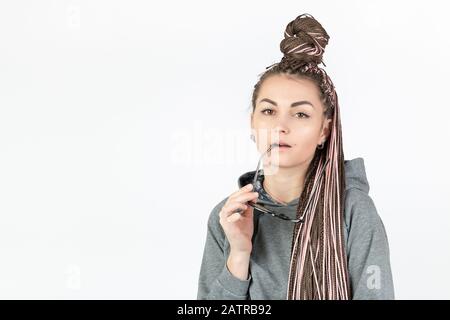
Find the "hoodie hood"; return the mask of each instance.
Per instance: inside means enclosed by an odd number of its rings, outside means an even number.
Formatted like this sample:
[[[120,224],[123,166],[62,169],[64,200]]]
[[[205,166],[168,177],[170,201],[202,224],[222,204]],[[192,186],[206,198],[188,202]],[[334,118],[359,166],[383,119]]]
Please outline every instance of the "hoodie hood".
[[[367,194],[369,193],[369,184],[366,175],[364,161],[362,157],[358,157],[350,160],[344,160],[345,181],[346,183],[345,191],[352,189],[357,189]],[[280,203],[273,199],[264,189],[262,185],[264,178],[264,169],[261,169],[258,174],[257,180],[253,191],[259,192],[259,196],[257,202],[261,204],[276,207],[285,207],[296,206],[298,205],[299,197],[286,204]],[[241,188],[246,185],[253,182],[255,171],[250,171],[241,175],[238,180],[238,186]]]

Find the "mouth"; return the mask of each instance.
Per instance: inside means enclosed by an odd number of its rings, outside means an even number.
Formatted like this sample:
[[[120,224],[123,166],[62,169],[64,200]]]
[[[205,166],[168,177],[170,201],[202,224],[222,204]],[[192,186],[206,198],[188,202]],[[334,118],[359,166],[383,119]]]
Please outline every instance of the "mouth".
[[[274,143],[269,147],[268,152],[271,150],[275,149],[280,152],[289,150],[291,147],[291,146],[285,143]]]
[[[291,148],[291,146],[289,144],[285,143],[276,143],[272,144],[272,147],[287,148]]]

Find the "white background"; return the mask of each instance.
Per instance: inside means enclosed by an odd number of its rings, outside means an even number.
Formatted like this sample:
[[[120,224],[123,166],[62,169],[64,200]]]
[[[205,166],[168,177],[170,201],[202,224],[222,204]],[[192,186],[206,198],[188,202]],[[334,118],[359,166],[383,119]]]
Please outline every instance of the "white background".
[[[364,158],[372,198],[388,232],[396,299],[450,299],[450,207],[448,142],[450,138],[448,84],[450,47],[448,36],[450,25],[445,1],[163,1],[11,1],[0,2],[0,298],[77,299],[195,299],[208,215],[216,204],[237,189],[237,177],[247,171],[254,170],[258,159],[254,144],[249,140],[251,95],[258,74],[282,57],[279,47],[286,24],[302,13],[311,13],[326,29],[331,38],[324,54],[325,67],[337,89],[341,110],[345,159]]]

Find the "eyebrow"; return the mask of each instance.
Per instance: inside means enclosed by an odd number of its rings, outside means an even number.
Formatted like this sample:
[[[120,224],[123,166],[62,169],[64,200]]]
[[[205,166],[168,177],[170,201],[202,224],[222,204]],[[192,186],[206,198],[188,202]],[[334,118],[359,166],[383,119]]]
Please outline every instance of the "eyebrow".
[[[311,107],[315,108],[313,104],[311,102],[304,100],[300,101],[298,101],[291,104],[291,107],[295,107],[301,105],[307,104],[313,106]],[[264,98],[260,100],[259,103],[264,102],[262,101],[268,102],[276,106],[278,106],[276,102],[272,100],[267,98]]]

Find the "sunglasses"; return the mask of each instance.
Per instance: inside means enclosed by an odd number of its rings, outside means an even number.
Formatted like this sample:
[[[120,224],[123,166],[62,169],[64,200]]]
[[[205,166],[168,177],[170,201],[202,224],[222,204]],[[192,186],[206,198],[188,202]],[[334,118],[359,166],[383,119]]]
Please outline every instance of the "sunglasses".
[[[247,202],[246,204],[263,213],[264,214],[268,214],[279,219],[296,223],[303,223],[305,214],[310,203],[311,197],[310,195],[310,199],[308,201],[308,205],[306,206],[305,211],[299,219],[292,219],[284,214],[275,212],[261,204],[251,202],[251,201]],[[273,147],[278,147],[278,144],[272,144],[261,156],[258,162],[253,179],[252,185],[255,186],[256,184],[260,168],[261,160],[265,155],[270,153]],[[319,176],[320,179],[329,161],[329,159],[327,159],[323,167]],[[313,188],[311,195],[315,194],[314,193],[316,188],[319,183],[316,183]],[[242,215],[243,210],[239,208],[236,212]]]

